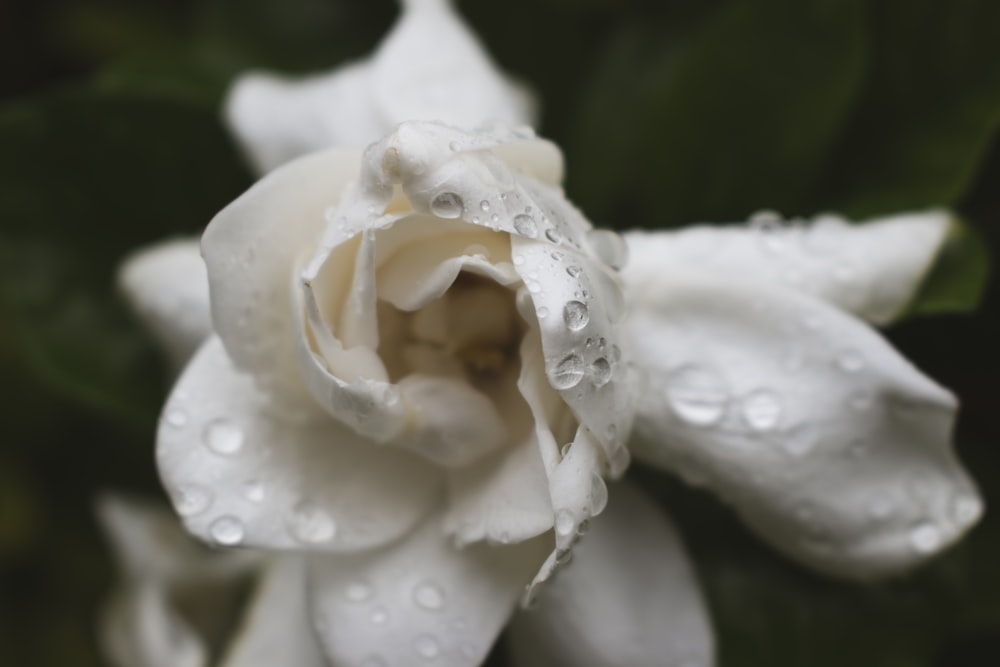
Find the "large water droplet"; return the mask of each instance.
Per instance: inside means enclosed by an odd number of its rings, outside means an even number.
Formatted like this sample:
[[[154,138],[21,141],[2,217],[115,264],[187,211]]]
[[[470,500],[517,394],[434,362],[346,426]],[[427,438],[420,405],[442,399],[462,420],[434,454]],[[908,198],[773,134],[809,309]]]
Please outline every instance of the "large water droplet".
[[[579,278],[583,271],[581,267],[574,265],[572,265],[566,268],[566,273],[575,279]]]
[[[290,519],[290,530],[293,536],[300,541],[309,544],[316,544],[330,541],[336,535],[336,523],[330,515],[309,501],[302,501],[294,507]]]
[[[603,357],[599,357],[592,362],[591,367],[591,374],[594,385],[601,388],[611,380],[613,370],[611,365],[607,359]]]
[[[678,368],[667,376],[667,397],[669,405],[679,417],[690,424],[703,426],[713,424],[719,420],[725,411],[729,397],[725,382],[721,375],[712,368],[695,365],[688,365]]]
[[[602,262],[615,269],[619,269],[625,265],[627,258],[628,248],[622,237],[614,231],[596,229],[588,231],[587,238],[595,253]]]
[[[556,244],[560,243],[562,239],[562,236],[556,228],[552,227],[545,230],[545,236],[551,243]]]
[[[426,660],[433,660],[440,654],[440,646],[437,640],[431,635],[424,634],[417,637],[414,641],[413,646],[418,655]]]
[[[767,389],[758,389],[746,396],[742,403],[742,413],[745,420],[752,430],[762,432],[774,429],[780,421],[782,414],[782,407],[780,399],[775,392]]]
[[[913,528],[910,534],[910,539],[911,545],[916,552],[923,554],[928,554],[937,550],[941,544],[942,540],[942,536],[939,528],[934,524],[928,521],[920,523]]]
[[[243,523],[236,517],[229,515],[225,515],[214,520],[209,527],[209,531],[212,539],[221,545],[230,546],[236,545],[243,541],[245,534],[245,529]]]
[[[438,584],[428,581],[420,583],[414,590],[413,595],[414,602],[421,608],[432,611],[439,611],[444,607],[445,601],[445,594],[442,588]]]
[[[584,363],[582,358],[579,354],[571,353],[560,360],[552,369],[550,373],[550,380],[553,387],[558,390],[565,390],[576,386],[582,379],[584,375]]]
[[[597,516],[605,509],[608,499],[608,492],[606,484],[603,479],[597,472],[591,473],[591,488],[590,499],[591,507],[590,511],[592,516]]]
[[[529,238],[535,238],[537,234],[537,226],[535,221],[530,215],[520,214],[514,217],[514,227],[517,232]]]
[[[431,210],[434,215],[438,217],[451,219],[461,217],[464,205],[460,196],[452,192],[444,192],[437,195],[431,203]]]
[[[206,510],[212,504],[213,498],[213,494],[211,490],[206,487],[196,484],[184,484],[177,486],[174,495],[174,504],[177,511],[181,516],[192,516],[200,513]]]
[[[210,421],[206,426],[203,432],[203,441],[210,450],[221,455],[234,455],[242,449],[245,440],[244,431],[224,417]]]
[[[567,303],[564,308],[563,315],[565,324],[570,331],[579,331],[588,325],[590,319],[589,310],[587,305],[579,301],[574,300]]]
[[[344,596],[348,601],[356,603],[364,602],[372,598],[374,594],[374,590],[371,584],[364,580],[355,580],[347,585],[344,590]]]

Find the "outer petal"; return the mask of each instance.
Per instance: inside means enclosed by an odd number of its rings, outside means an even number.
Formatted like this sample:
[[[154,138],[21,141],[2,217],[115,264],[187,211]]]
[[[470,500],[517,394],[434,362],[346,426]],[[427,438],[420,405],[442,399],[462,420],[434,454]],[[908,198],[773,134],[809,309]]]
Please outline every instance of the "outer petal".
[[[160,473],[188,529],[204,540],[229,546],[241,544],[283,549],[354,550],[378,546],[407,532],[438,498],[443,485],[439,471],[409,453],[379,447],[317,411],[294,413],[286,409],[275,409],[273,402],[256,388],[251,378],[235,370],[218,339],[212,339],[202,348],[181,377],[166,406],[159,430],[157,455]]]
[[[544,546],[532,541],[504,547],[479,545],[457,550],[446,536],[439,517],[432,517],[403,541],[373,553],[313,559],[310,591],[315,620],[321,641],[331,663],[338,665],[414,665],[426,662],[446,666],[469,666],[481,663],[508,618],[523,587],[544,556]]]
[[[594,521],[590,532],[574,551],[573,561],[542,591],[534,608],[517,613],[507,635],[516,667],[554,667],[584,665],[591,667],[679,667],[691,665],[710,667],[714,662],[713,639],[709,617],[694,575],[675,530],[660,510],[635,488],[621,483],[612,488],[611,500],[605,513]]]
[[[679,265],[775,284],[780,284],[815,295],[876,324],[888,324],[904,310],[932,265],[946,238],[951,219],[949,212],[938,210],[893,216],[856,225],[831,215],[820,216],[807,224],[784,224],[775,216],[764,213],[753,218],[749,227],[694,227],[675,232],[630,232],[626,237],[630,250],[630,260],[623,272],[623,277],[629,285],[659,284],[664,289],[669,289],[661,269],[664,264]]]
[[[269,174],[216,216],[208,226],[202,240],[202,250],[207,266],[210,284],[212,313],[215,328],[237,366],[254,374],[259,382],[287,390],[301,386],[296,369],[295,311],[292,301],[293,281],[298,263],[306,259],[323,229],[326,208],[337,202],[348,182],[356,177],[360,157],[357,152],[346,149],[334,149],[303,158]]]
[[[323,667],[327,665],[317,642],[307,610],[305,564],[302,557],[290,555],[276,558],[262,577],[259,589],[240,630],[229,646],[220,667],[272,667],[276,665],[287,665],[297,667]]]
[[[637,365],[648,372],[648,384],[640,394],[635,454],[646,461],[678,471],[690,482],[711,486],[774,546],[824,571],[849,578],[866,579],[907,569],[956,540],[978,517],[982,507],[971,482],[955,460],[949,442],[956,406],[955,399],[896,354],[874,331],[822,301],[777,286],[765,289],[736,279],[664,269],[665,291],[652,286],[633,292],[634,310],[626,326]]]
[[[176,366],[181,367],[198,347],[212,332],[207,272],[196,240],[173,240],[142,249],[131,254],[122,265],[118,279],[122,289],[135,311],[165,350]]]
[[[116,596],[104,611],[100,638],[103,652],[116,667],[202,667],[208,663],[208,650],[189,624],[170,606],[166,590],[162,586],[162,582],[138,582],[135,587]]]

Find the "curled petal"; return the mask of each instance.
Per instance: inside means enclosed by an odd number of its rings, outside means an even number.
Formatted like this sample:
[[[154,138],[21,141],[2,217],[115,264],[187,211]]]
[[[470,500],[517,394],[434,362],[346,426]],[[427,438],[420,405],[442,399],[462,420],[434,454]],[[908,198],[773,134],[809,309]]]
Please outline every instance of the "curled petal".
[[[122,289],[135,311],[178,368],[182,366],[212,331],[207,273],[197,241],[191,240],[174,240],[141,249],[128,257],[122,266],[118,279]]]
[[[944,244],[952,218],[947,211],[935,210],[876,219],[855,226],[833,215],[821,216],[806,224],[784,224],[776,217],[760,214],[752,220],[750,227],[694,227],[675,232],[632,232],[626,235],[631,254],[622,276],[633,286],[644,286],[648,289],[670,289],[660,268],[665,264],[685,266],[784,286],[812,294],[875,324],[886,324],[897,318],[910,302]]]
[[[674,528],[657,506],[635,489],[622,483],[613,486],[607,511],[593,522],[591,531],[574,550],[574,558],[551,584],[542,590],[534,607],[517,613],[508,631],[513,663],[519,667],[547,667],[551,665],[586,665],[595,667],[685,665],[711,666],[714,662],[713,638],[708,614],[691,567]]]
[[[690,482],[709,486],[735,507],[745,520],[775,547],[823,571],[848,578],[868,579],[908,569],[955,541],[978,519],[982,508],[974,487],[952,454],[950,438],[956,407],[955,399],[894,352],[871,328],[820,300],[776,286],[763,287],[733,278],[663,268],[670,290],[639,292],[625,329],[637,364],[646,372],[647,384],[639,394],[636,442],[632,452],[643,460],[678,472]]]
[[[514,607],[521,589],[541,560],[545,548],[534,540],[508,546],[474,545],[461,550],[453,546],[443,529],[440,517],[432,516],[403,540],[377,551],[349,556],[317,557],[311,562],[311,604],[318,633],[330,662],[340,665],[380,664],[409,665],[433,660],[435,665],[461,667],[481,664]]]
[[[179,381],[165,407],[158,434],[157,455],[160,473],[188,530],[210,543],[226,546],[245,545],[279,549],[346,551],[370,548],[399,537],[413,526],[440,496],[442,477],[435,468],[408,453],[380,447],[313,408],[279,407],[233,366],[218,339],[210,339],[195,357]]]

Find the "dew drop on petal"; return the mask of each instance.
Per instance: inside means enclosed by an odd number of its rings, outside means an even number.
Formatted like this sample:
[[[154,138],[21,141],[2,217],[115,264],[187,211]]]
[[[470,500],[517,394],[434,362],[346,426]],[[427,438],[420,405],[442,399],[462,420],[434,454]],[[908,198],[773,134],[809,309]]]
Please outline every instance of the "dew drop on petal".
[[[588,306],[582,302],[573,300],[568,302],[564,307],[563,316],[566,327],[571,331],[579,331],[588,325],[590,318]]]
[[[535,220],[529,215],[523,214],[515,215],[513,222],[515,229],[518,233],[530,238],[535,238],[537,234],[537,226]]]
[[[582,268],[576,265],[572,265],[566,268],[566,273],[575,279],[579,278],[583,271]]]
[[[259,503],[263,501],[266,495],[265,489],[262,483],[256,480],[249,480],[244,485],[244,496],[249,500],[256,503]]]
[[[864,366],[864,361],[860,354],[853,350],[846,350],[839,355],[837,359],[837,366],[843,371],[847,373],[856,373],[862,370]]]
[[[173,497],[176,510],[182,516],[192,516],[200,513],[208,509],[214,499],[212,491],[206,487],[196,484],[183,484],[176,487]]]
[[[443,590],[438,584],[428,581],[424,581],[417,586],[414,590],[413,595],[414,602],[420,607],[426,610],[433,611],[441,610],[444,606],[445,602],[445,595]]]
[[[236,545],[242,542],[245,536],[245,529],[243,523],[236,517],[229,515],[225,515],[214,520],[209,527],[209,532],[213,540],[221,545],[230,546]]]
[[[581,356],[575,353],[571,353],[560,360],[550,372],[550,380],[554,388],[558,390],[564,390],[572,388],[579,384],[584,375],[584,362]]]
[[[555,518],[555,529],[558,536],[566,537],[572,534],[576,529],[574,518],[569,510],[563,509],[558,512]]]
[[[606,484],[600,475],[595,472],[591,476],[591,490],[590,494],[591,508],[591,516],[597,516],[605,509],[608,499],[608,492]]]
[[[605,357],[599,357],[592,362],[591,367],[591,374],[594,385],[598,387],[602,387],[610,381],[612,374],[612,366]]]
[[[413,645],[414,649],[418,655],[426,660],[433,660],[440,654],[440,646],[437,640],[432,635],[424,634],[417,637],[414,641]]]
[[[302,501],[294,507],[290,518],[290,531],[295,538],[304,543],[311,544],[316,544],[330,541],[336,535],[336,523],[330,515],[309,501]]]
[[[364,602],[372,598],[374,594],[374,590],[370,583],[364,580],[359,579],[349,583],[344,590],[344,596],[348,601],[356,603]]]
[[[626,446],[620,445],[610,454],[608,463],[609,469],[609,473],[612,479],[620,479],[624,474],[631,462],[631,454]]]
[[[547,318],[549,312],[548,307],[542,306],[537,309],[536,314],[539,319],[543,319]]]
[[[552,227],[545,230],[545,236],[551,243],[556,244],[560,243],[562,239],[561,235],[556,228]]]
[[[914,527],[910,534],[910,543],[914,550],[922,554],[928,554],[934,552],[940,547],[942,540],[942,536],[938,527],[930,522],[922,522]]]
[[[188,416],[186,412],[179,408],[172,408],[165,413],[164,417],[164,421],[171,426],[177,428],[185,426],[188,422]]]
[[[483,212],[487,212],[490,211],[491,207],[490,203],[486,200],[482,200],[480,203],[480,208]]]
[[[450,219],[457,218],[462,215],[464,205],[460,196],[452,192],[444,192],[437,195],[431,203],[431,212],[438,217]]]
[[[776,393],[767,389],[758,389],[746,396],[742,403],[742,414],[748,425],[755,431],[762,432],[774,429],[778,424],[782,415],[782,405]]]
[[[693,425],[705,426],[716,423],[724,414],[729,398],[728,392],[722,376],[712,368],[695,365],[685,365],[670,373],[667,380],[667,400],[673,411],[683,420]]]
[[[224,417],[210,421],[206,426],[203,433],[203,440],[208,449],[220,455],[233,455],[237,453],[243,448],[245,437],[242,429]]]

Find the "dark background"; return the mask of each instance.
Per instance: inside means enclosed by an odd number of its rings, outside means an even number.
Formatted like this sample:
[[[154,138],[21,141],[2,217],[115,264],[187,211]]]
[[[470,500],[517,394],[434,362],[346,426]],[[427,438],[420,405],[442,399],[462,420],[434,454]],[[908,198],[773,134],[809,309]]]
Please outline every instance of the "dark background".
[[[963,399],[957,447],[987,499],[987,516],[966,541],[911,577],[874,586],[847,585],[816,576],[768,552],[715,500],[654,472],[635,469],[633,475],[662,498],[684,533],[713,608],[723,667],[856,665],[960,667],[1000,665],[1000,524],[991,511],[1000,505],[1000,363],[1000,294],[986,276],[986,256],[1000,249],[1000,4],[994,0],[467,0],[458,6],[502,66],[533,84],[543,101],[543,131],[567,152],[568,193],[596,223],[621,228],[739,220],[764,207],[792,216],[834,210],[861,217],[935,205],[952,205],[965,216],[969,232],[932,274],[912,317],[887,332],[904,354]],[[0,465],[0,663],[14,665],[100,665],[93,639],[96,609],[114,574],[91,514],[93,496],[107,488],[160,496],[152,461],[153,428],[168,377],[158,355],[128,315],[114,289],[114,268],[128,249],[169,236],[194,232],[252,181],[219,121],[218,106],[229,79],[250,66],[293,72],[316,71],[368,52],[392,22],[396,7],[390,0],[0,0]]]

